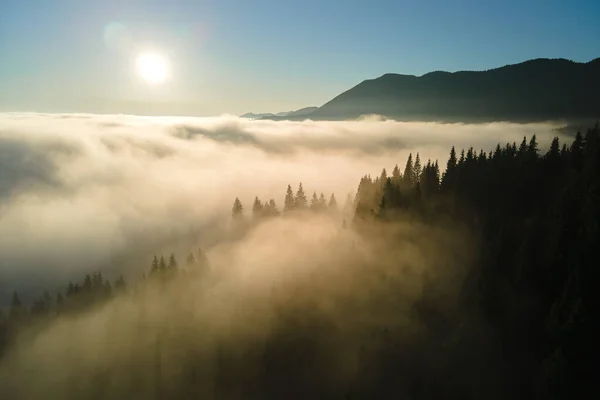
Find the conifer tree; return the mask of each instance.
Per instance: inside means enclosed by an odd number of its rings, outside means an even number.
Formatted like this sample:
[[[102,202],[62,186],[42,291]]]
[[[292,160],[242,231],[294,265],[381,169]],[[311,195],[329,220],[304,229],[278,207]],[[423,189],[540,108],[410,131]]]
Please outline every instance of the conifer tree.
[[[264,216],[264,207],[262,203],[257,196],[255,198],[252,209],[252,216],[254,220],[258,220]]]
[[[419,153],[417,153],[416,156],[413,169],[413,182],[417,184],[420,180],[420,176],[422,172],[422,167],[420,159]]]
[[[552,141],[549,149],[545,157],[550,160],[557,160],[561,156],[560,151],[560,144],[559,139],[558,137],[554,137]]]
[[[447,171],[454,170],[457,166],[457,160],[455,147],[453,146],[451,149],[449,158],[447,164]]]
[[[524,136],[519,148],[517,155],[522,156],[526,154],[528,149],[526,137]]]
[[[532,158],[536,158],[538,156],[539,148],[538,150],[538,145],[535,133],[531,138],[529,143],[528,145],[527,152]]]
[[[577,171],[581,171],[583,164],[583,155],[584,145],[583,136],[579,130],[576,135],[575,139],[571,146],[570,151],[571,155],[572,165]]]
[[[383,168],[379,178],[379,183],[383,189],[386,185],[388,176],[387,177],[387,172],[385,168]]]
[[[83,287],[82,287],[84,291],[88,292],[91,291],[92,287],[92,279],[90,275],[88,274],[86,274],[84,280]]]
[[[402,178],[402,176],[400,172],[399,166],[396,164],[392,172],[392,183],[396,184],[397,185],[399,184]]]
[[[403,175],[405,183],[408,187],[411,187],[415,184],[414,177],[415,176],[414,171],[413,164],[412,153],[410,153],[405,167]]]
[[[276,217],[280,214],[274,199],[270,199],[268,205],[268,211],[267,216],[272,217]]]
[[[327,208],[327,201],[323,193],[321,192],[319,197],[318,204],[318,211],[322,212],[326,210]]]
[[[294,207],[297,209],[301,210],[306,208],[308,203],[303,187],[302,182],[300,182],[296,194],[294,201]]]
[[[288,185],[284,202],[284,210],[282,211],[287,212],[292,211],[295,207],[295,200],[291,185],[288,184]]]
[[[234,221],[238,222],[242,220],[243,220],[243,206],[241,202],[237,196],[232,207],[232,217]]]
[[[318,211],[319,205],[318,197],[317,196],[316,192],[313,192],[312,199],[311,197],[310,209],[315,212]]]
[[[156,255],[154,255],[153,258],[151,266],[150,274],[158,272],[159,267],[159,263],[158,259]]]
[[[466,154],[465,161],[465,165],[470,167],[473,163],[475,161],[475,157],[473,147],[470,147],[467,152]]]
[[[337,200],[336,199],[334,193],[332,193],[330,197],[329,203],[328,207],[330,211],[337,212],[338,210]]]
[[[170,269],[176,269],[178,265],[174,254],[172,252],[170,255],[168,267]]]

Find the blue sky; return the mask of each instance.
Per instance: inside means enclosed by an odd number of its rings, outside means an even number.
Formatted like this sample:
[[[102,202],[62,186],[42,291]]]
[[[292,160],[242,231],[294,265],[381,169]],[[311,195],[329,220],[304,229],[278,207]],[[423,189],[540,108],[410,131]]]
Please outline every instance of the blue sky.
[[[52,0],[0,0],[0,110],[58,112],[154,113],[193,115],[211,115],[223,113],[282,111],[321,104],[363,80],[391,72],[420,75],[433,70],[480,70],[540,57],[570,59],[585,62],[600,56],[600,2],[596,0],[414,0],[344,0],[253,0]],[[141,81],[134,71],[133,55],[147,48],[169,57],[172,78],[162,86],[151,86]],[[123,26],[131,39],[127,48],[120,51],[106,39],[107,26]]]

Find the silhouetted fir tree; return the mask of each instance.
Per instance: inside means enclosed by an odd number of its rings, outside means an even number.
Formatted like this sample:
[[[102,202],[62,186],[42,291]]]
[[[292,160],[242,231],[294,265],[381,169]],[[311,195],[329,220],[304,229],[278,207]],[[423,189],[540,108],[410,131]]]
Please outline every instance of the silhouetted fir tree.
[[[243,220],[243,207],[241,202],[237,196],[232,207],[232,219],[237,222]]]
[[[500,156],[501,158],[502,150],[500,144],[498,143],[493,153],[493,157],[491,157],[495,160],[499,160]]]
[[[336,212],[338,211],[338,207],[336,198],[335,197],[334,193],[332,193],[330,197],[329,203],[328,206],[329,211]]]
[[[554,137],[551,143],[550,147],[548,151],[544,157],[544,167],[547,172],[545,175],[545,185],[553,179],[553,175],[557,174],[561,169],[561,154],[559,138],[558,137]]]
[[[403,176],[405,184],[409,188],[414,186],[415,183],[414,178],[415,176],[413,164],[412,153],[410,153],[404,170]]]
[[[153,258],[151,266],[150,274],[158,272],[159,268],[159,263],[158,259],[156,255],[154,255]]]
[[[270,199],[268,203],[268,204],[265,205],[265,213],[267,217],[276,217],[280,215],[280,213],[274,199]]]
[[[393,184],[390,178],[386,178],[385,184],[383,190],[378,210],[380,216],[384,218],[390,218],[393,214],[393,210],[397,208],[399,201],[398,199],[399,195],[397,186]]]
[[[450,152],[450,154],[444,174],[442,182],[442,189],[446,192],[453,190],[457,184],[457,175],[458,161],[456,157],[456,151],[454,145]]]
[[[283,208],[284,213],[287,212],[292,211],[295,207],[295,200],[291,185],[288,185],[284,202],[284,210]]]
[[[310,209],[315,212],[318,211],[319,207],[319,203],[318,198],[316,192],[313,192],[313,193],[310,204]]]
[[[452,146],[447,164],[447,168],[446,172],[453,170],[457,168],[458,161],[456,155],[456,151],[454,146]]]
[[[83,291],[87,293],[91,292],[92,286],[93,286],[92,282],[92,278],[90,274],[86,274],[84,280],[82,287]]]
[[[383,189],[386,186],[387,182],[387,178],[388,178],[386,169],[384,167],[379,177],[379,183]]]
[[[307,208],[307,203],[308,203],[303,187],[302,182],[300,182],[294,200],[294,207],[299,210],[302,210]]]
[[[467,151],[464,161],[466,169],[467,168],[472,167],[474,163],[475,159],[475,153],[472,146]]]
[[[396,185],[400,185],[402,179],[402,175],[398,166],[398,164],[396,164],[392,172],[392,183]]]
[[[436,166],[437,164],[433,165],[429,159],[421,175],[419,185],[422,192],[425,197],[430,197],[438,193],[439,189],[439,170]]]
[[[167,268],[166,262],[163,255],[161,255],[159,259],[159,266],[158,268],[159,272],[165,272]]]
[[[531,138],[528,145],[527,149],[527,153],[530,157],[535,158],[538,156],[539,150],[536,135],[534,134]]]
[[[264,207],[262,203],[257,196],[255,198],[252,209],[252,216],[253,220],[260,220],[264,215]]]
[[[354,202],[354,210],[355,218],[362,219],[371,217],[377,214],[381,199],[381,192],[377,190],[377,188],[370,176],[366,176],[361,179]]]
[[[92,275],[92,287],[93,289],[97,289],[101,287],[104,281],[102,276],[101,272],[97,272]]]
[[[419,153],[417,153],[416,156],[413,169],[413,177],[412,181],[416,184],[420,181],[420,176],[422,172],[422,167],[420,159]]]
[[[171,253],[169,258],[168,269],[174,270],[177,269],[178,265],[174,254],[172,253]]]
[[[328,205],[327,201],[323,193],[320,193],[319,199],[317,204],[318,204],[317,210],[320,212],[327,210],[328,206]]]
[[[527,141],[526,137],[524,136],[519,148],[517,155],[520,156],[524,156],[527,152],[528,148]]]
[[[573,167],[576,171],[580,171],[583,166],[583,152],[584,146],[583,137],[580,131],[578,131],[570,149],[570,154],[571,162]]]

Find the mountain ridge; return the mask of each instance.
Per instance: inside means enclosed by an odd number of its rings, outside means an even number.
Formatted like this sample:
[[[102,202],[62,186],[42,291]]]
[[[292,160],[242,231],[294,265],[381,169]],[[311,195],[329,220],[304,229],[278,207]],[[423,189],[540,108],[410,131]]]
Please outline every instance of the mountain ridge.
[[[600,89],[600,57],[587,62],[577,62],[563,58],[538,58],[486,70],[476,71],[432,71],[419,76],[394,73],[386,73],[376,78],[367,79],[336,96],[314,111],[299,117],[292,115],[274,118],[266,116],[262,119],[291,119],[338,120],[355,119],[364,115],[377,114],[393,119],[451,122],[496,121],[529,122],[548,120],[571,120],[600,118],[600,99],[593,95],[594,90]]]

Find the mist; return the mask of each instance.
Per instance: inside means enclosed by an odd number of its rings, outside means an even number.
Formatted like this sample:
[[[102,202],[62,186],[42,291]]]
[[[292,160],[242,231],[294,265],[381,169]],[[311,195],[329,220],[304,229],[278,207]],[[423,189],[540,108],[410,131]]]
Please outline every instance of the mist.
[[[410,153],[445,165],[450,147],[492,150],[497,143],[518,142],[535,133],[542,149],[557,135],[555,124],[518,125],[501,123],[478,125],[394,122],[373,118],[344,122],[293,122],[251,121],[231,116],[208,118],[144,117],[117,115],[10,114],[0,115],[0,290],[6,305],[12,290],[38,295],[42,289],[63,290],[66,283],[98,269],[111,279],[122,273],[133,286],[149,268],[153,255],[174,253],[181,264],[188,253],[203,249],[211,267],[201,273],[191,270],[164,285],[151,283],[81,314],[59,317],[45,328],[32,328],[0,364],[0,380],[15,398],[29,398],[49,394],[57,398],[86,394],[101,381],[107,396],[156,396],[157,381],[163,393],[175,393],[190,380],[203,383],[195,394],[222,399],[223,378],[215,375],[226,358],[235,372],[229,377],[243,388],[259,376],[254,367],[269,354],[295,362],[289,371],[308,392],[316,387],[332,395],[348,390],[359,373],[364,378],[365,357],[377,357],[378,347],[392,346],[414,368],[441,380],[478,378],[477,387],[501,387],[501,374],[491,362],[488,369],[465,367],[456,377],[443,376],[450,362],[461,358],[436,348],[435,334],[415,311],[427,292],[427,302],[447,318],[454,318],[467,267],[477,254],[477,239],[457,221],[423,221],[406,216],[387,226],[373,226],[365,236],[346,228],[342,219],[308,214],[270,220],[240,231],[231,228],[232,201],[239,196],[249,216],[254,197],[275,200],[281,211],[286,187],[302,182],[308,198],[313,193],[335,194],[341,206],[348,193],[354,196],[360,177],[399,165],[402,170]],[[496,360],[496,348],[484,343],[452,348],[466,358]],[[281,338],[309,348],[305,357],[287,353]],[[316,361],[317,382],[304,375]],[[384,365],[372,364],[370,374],[385,374]],[[38,379],[35,387],[26,384],[33,370]],[[308,329],[315,341],[306,341]]]
[[[249,212],[254,196],[264,199],[274,198],[281,209],[286,186],[303,182],[307,194],[324,192],[327,197],[333,192],[342,203],[348,193],[355,193],[360,176],[379,173],[383,168],[403,167],[409,153],[419,152],[422,160],[433,159],[444,165],[451,146],[490,150],[499,142],[520,142],[523,136],[536,133],[543,148],[555,133],[552,124],[517,125],[500,123],[483,125],[454,125],[430,123],[405,123],[372,119],[350,122],[291,122],[251,121],[230,116],[207,118],[142,117],[120,115],[46,114],[12,114],[0,115],[0,271],[1,291],[11,291],[15,285],[33,285],[85,273],[100,266],[107,268],[116,263],[124,264],[128,254],[141,253],[164,246],[186,253],[199,245],[209,247],[218,240],[220,229],[229,222],[232,200],[238,196]]]

